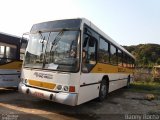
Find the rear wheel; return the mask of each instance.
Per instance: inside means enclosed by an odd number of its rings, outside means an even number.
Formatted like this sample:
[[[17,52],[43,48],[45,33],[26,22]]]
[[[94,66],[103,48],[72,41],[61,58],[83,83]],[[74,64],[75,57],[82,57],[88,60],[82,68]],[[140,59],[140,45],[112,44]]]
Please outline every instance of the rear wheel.
[[[99,95],[99,99],[98,97],[99,101],[103,101],[106,97],[108,93],[108,87],[107,83],[105,79],[103,79],[100,86]]]

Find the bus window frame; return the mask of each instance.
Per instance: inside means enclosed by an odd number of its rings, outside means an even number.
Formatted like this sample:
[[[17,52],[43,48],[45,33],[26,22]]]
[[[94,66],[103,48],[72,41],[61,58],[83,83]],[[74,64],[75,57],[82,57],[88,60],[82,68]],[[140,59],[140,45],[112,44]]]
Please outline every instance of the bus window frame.
[[[118,56],[117,51],[118,53],[117,49],[119,49],[112,43],[110,43],[110,64],[116,66],[118,66]],[[111,46],[113,46],[116,50],[116,63],[112,63],[111,60]]]
[[[99,59],[99,54],[96,56],[98,56],[98,62],[101,63],[106,64],[110,64],[110,42],[103,37],[100,36],[99,38],[99,42],[98,53],[99,53],[100,49],[100,45],[101,41],[100,40],[103,39],[108,45],[108,62],[101,62],[99,61],[100,57]]]
[[[95,67],[98,62],[98,57],[97,52],[98,54],[98,50],[99,46],[98,48],[99,45],[99,41],[98,43],[99,39],[97,40],[92,34],[92,32],[96,33],[99,37],[99,34],[92,29],[92,28],[85,24],[83,24],[83,31],[81,41],[81,50],[82,48],[81,52],[82,52],[81,54],[83,54],[83,47],[84,37],[85,34],[89,36],[91,38],[89,39],[94,39],[95,41],[96,46],[95,47],[95,64],[87,71],[83,71],[82,67],[83,69],[83,55],[81,55],[81,72],[84,73],[90,73],[94,67]],[[86,28],[87,30],[90,34],[86,33]]]
[[[97,61],[95,65],[98,63],[108,64],[111,65],[120,67],[127,68],[129,67],[125,67],[124,64],[124,54],[125,54],[131,58],[132,59],[133,59],[134,64],[133,62],[134,67],[131,68],[135,68],[135,60],[132,56],[128,55],[128,53],[123,50],[115,45],[112,41],[110,41],[102,35],[100,34],[92,28],[86,24],[84,22],[83,27],[83,31],[81,40],[81,42],[83,38],[83,34],[85,30],[85,27],[89,28],[92,32],[89,33],[95,32],[93,33],[95,33],[99,36],[97,40]],[[104,39],[108,44],[109,46],[108,45],[109,58],[109,62],[107,63],[99,62],[99,56],[98,55],[100,47],[100,38]],[[112,45],[116,48],[116,52],[117,62],[116,64],[111,63],[111,45]],[[122,53],[122,65],[120,66],[118,64],[118,51],[119,49]],[[81,43],[82,47],[80,48],[83,48],[83,43]],[[82,59],[82,57],[80,58]],[[82,64],[82,60],[81,61]],[[82,68],[82,65],[81,66]]]
[[[119,67],[123,67],[123,51],[121,49],[117,48],[117,53],[118,61],[118,65]],[[122,52],[121,53],[121,56],[119,56],[119,52],[118,51]],[[121,58],[121,61],[119,63],[119,58]]]

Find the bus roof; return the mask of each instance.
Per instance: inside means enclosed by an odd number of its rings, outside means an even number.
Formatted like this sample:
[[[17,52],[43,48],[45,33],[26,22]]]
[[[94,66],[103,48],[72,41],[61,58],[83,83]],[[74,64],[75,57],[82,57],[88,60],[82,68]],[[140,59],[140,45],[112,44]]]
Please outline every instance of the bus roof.
[[[14,44],[19,45],[20,41],[21,38],[17,36],[11,35],[6,33],[0,32],[0,42],[2,42],[10,44]]]
[[[53,31],[65,29],[70,29],[74,30],[72,29],[78,30],[80,29],[81,21],[83,20],[79,19],[66,19],[64,20],[59,20],[44,22],[36,24],[33,25],[30,32],[34,33],[35,32],[42,32]]]

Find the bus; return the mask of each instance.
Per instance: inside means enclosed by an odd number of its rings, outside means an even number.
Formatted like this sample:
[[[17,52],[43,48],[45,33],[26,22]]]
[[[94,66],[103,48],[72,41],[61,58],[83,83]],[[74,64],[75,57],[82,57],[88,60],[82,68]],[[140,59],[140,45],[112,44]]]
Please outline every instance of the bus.
[[[29,42],[26,50],[25,57],[22,67],[21,81],[19,85],[19,91],[25,94],[36,96],[40,98],[72,106],[76,106],[91,100],[97,98],[101,101],[105,99],[108,93],[115,90],[125,86],[129,86],[133,79],[134,65],[135,58],[128,51],[118,44],[87,19],[83,18],[79,18],[75,19],[68,19],[51,21],[34,24],[31,29],[28,35],[29,37]]]
[[[24,56],[25,49],[27,44],[27,40],[23,39],[22,39],[19,37],[11,35],[4,33],[1,32],[0,35],[0,87],[13,87],[18,88],[19,83],[20,81],[20,77],[22,62],[21,58]]]

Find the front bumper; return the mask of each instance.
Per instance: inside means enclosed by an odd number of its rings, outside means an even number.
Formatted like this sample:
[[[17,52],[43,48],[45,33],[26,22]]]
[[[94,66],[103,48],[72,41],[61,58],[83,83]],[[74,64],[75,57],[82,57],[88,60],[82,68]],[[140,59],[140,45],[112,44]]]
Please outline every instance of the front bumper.
[[[20,81],[19,88],[19,92],[26,94],[32,95],[38,97],[48,100],[53,101],[59,103],[65,104],[68,105],[75,106],[77,102],[77,94],[75,93],[67,93],[61,92],[57,93],[43,90],[35,88],[29,87],[28,87],[24,84],[21,82]]]

